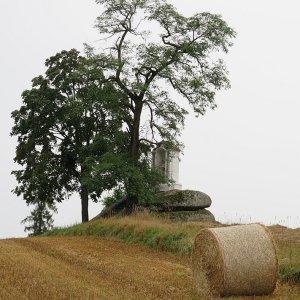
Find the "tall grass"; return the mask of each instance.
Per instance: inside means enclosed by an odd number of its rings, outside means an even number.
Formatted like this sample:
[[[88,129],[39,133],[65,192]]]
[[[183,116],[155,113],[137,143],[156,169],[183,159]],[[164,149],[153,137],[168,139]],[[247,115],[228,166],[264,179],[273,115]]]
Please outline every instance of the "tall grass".
[[[201,223],[197,222],[181,223],[173,222],[166,218],[160,218],[146,211],[144,212],[139,212],[131,216],[125,217],[116,217],[105,219],[100,219],[85,223],[63,228],[56,228],[44,235],[49,236],[96,236],[121,240],[154,248],[179,254],[185,256],[190,256],[192,249],[193,241],[198,232],[203,228],[211,226],[220,226],[220,223]]]

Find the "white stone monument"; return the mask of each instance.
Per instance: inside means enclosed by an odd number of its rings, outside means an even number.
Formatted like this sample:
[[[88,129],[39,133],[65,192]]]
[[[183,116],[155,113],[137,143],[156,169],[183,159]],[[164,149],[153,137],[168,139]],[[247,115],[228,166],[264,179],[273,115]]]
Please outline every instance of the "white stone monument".
[[[153,150],[153,154],[152,152],[153,157],[152,164],[154,168],[157,168],[161,170],[165,176],[173,181],[171,185],[165,184],[160,185],[160,191],[181,190],[182,190],[182,186],[179,182],[179,157],[180,153],[179,149],[175,148],[171,150],[166,150],[164,146],[163,142],[162,142],[159,147]]]

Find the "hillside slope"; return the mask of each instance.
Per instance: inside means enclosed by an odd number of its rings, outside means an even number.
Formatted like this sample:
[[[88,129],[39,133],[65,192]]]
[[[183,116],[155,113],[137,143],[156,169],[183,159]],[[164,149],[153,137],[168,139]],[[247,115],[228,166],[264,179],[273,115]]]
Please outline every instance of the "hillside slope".
[[[195,296],[195,292],[191,285],[191,275],[188,259],[179,258],[172,255],[141,247],[130,245],[120,242],[90,237],[57,237],[53,238],[37,238],[0,240],[0,299],[191,299]]]
[[[0,299],[146,299],[201,299],[196,296],[191,274],[190,259],[137,245],[95,237],[43,237],[35,238],[0,240]],[[279,287],[275,297],[263,297],[258,299],[300,299],[300,287],[284,285]],[[236,299],[248,299],[246,298],[235,298]]]

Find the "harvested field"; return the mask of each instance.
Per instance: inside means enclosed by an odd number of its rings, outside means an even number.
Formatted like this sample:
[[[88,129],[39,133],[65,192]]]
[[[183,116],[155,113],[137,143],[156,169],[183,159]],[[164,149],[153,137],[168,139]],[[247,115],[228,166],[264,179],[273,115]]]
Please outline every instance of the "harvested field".
[[[146,299],[198,299],[193,283],[191,271],[190,259],[148,248],[117,241],[94,237],[45,237],[37,238],[0,240],[0,299]],[[275,296],[267,297],[257,297],[257,299],[300,299],[300,286],[286,284],[279,286]],[[233,299],[253,299],[253,297],[239,297]]]
[[[111,241],[92,237],[82,238],[75,237],[57,238],[39,238],[4,240],[0,241],[0,272],[1,276],[0,287],[0,299],[116,299],[190,299],[195,296],[195,292],[191,287],[191,277],[188,260],[142,247],[128,245],[122,242]]]

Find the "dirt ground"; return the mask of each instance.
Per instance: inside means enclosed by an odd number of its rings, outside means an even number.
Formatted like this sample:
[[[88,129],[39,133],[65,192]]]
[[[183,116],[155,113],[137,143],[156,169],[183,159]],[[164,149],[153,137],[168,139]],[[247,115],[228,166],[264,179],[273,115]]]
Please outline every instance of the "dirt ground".
[[[197,296],[193,283],[189,259],[151,249],[122,242],[109,240],[93,237],[48,237],[46,238],[35,238],[0,240],[0,299],[112,299],[204,299]],[[274,296],[264,297],[257,297],[257,299],[300,299],[300,287],[285,285],[279,287]],[[253,297],[245,297],[233,299],[253,299]]]

